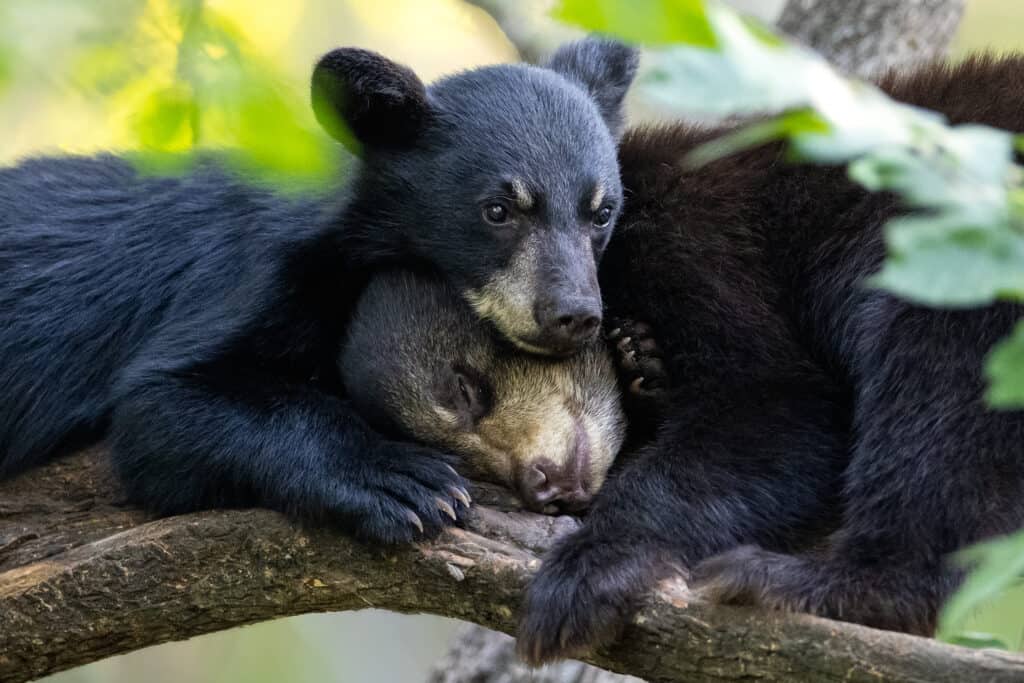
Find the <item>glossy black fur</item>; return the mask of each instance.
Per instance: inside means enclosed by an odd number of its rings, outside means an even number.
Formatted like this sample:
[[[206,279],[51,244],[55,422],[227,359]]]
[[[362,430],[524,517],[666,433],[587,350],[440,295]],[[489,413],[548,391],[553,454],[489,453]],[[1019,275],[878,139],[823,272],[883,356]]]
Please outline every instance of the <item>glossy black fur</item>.
[[[810,612],[878,627],[924,634],[933,631],[938,608],[960,579],[947,554],[978,540],[1024,526],[1024,413],[989,411],[983,403],[982,358],[1024,313],[1020,306],[1000,305],[978,310],[937,310],[918,307],[862,285],[864,277],[876,271],[883,256],[880,225],[899,208],[891,197],[867,194],[848,180],[843,169],[787,164],[779,147],[764,147],[698,170],[685,170],[678,160],[714,133],[682,126],[628,133],[620,152],[628,206],[599,271],[608,316],[649,322],[659,343],[668,377],[667,406],[657,429],[600,493],[582,529],[554,548],[530,587],[520,633],[520,652],[536,663],[613,638],[646,588],[676,568],[691,570],[694,582],[709,599]],[[884,78],[881,85],[896,98],[941,111],[955,123],[976,122],[1024,132],[1024,57],[1001,60],[977,59],[956,68],[933,66],[911,75]]]
[[[0,476],[9,476],[61,452],[108,434],[114,461],[132,499],[156,512],[171,513],[218,506],[263,505],[339,526],[368,539],[398,542],[440,530],[463,482],[444,453],[387,439],[371,430],[350,405],[334,366],[346,320],[370,268],[393,263],[436,270],[463,292],[502,269],[525,234],[489,230],[480,215],[479,196],[510,176],[551,180],[571,194],[571,206],[552,194],[541,228],[553,239],[580,226],[554,220],[579,206],[578,190],[601,174],[613,179],[612,195],[619,193],[615,140],[610,130],[637,58],[631,49],[612,43],[590,42],[564,48],[560,72],[522,65],[493,66],[453,76],[425,89],[412,72],[370,52],[348,49],[332,52],[319,63],[313,79],[314,106],[328,130],[359,151],[362,161],[346,191],[324,187],[318,196],[288,198],[241,181],[211,159],[181,178],[141,178],[127,162],[113,157],[37,159],[0,171]],[[604,234],[587,253],[591,269],[608,239]],[[591,99],[604,85],[621,95]]]

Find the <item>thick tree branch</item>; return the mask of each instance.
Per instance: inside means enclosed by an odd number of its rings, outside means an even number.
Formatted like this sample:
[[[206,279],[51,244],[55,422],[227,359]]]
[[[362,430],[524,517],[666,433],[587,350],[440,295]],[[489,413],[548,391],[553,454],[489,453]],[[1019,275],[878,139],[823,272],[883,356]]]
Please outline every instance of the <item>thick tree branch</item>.
[[[101,449],[58,461],[0,486],[0,681],[18,682],[157,643],[293,614],[376,607],[402,612],[425,612],[462,619],[507,632],[513,631],[520,593],[539,562],[538,554],[559,533],[573,526],[572,521],[480,507],[467,530],[452,530],[434,542],[388,549],[363,545],[327,530],[305,529],[265,510],[215,511],[154,520],[124,504]],[[594,664],[654,681],[722,681],[754,677],[770,680],[863,681],[1016,681],[1024,679],[1024,658],[992,651],[975,651],[810,617],[713,607],[693,602],[683,586],[669,585],[651,599],[619,644],[587,659]]]

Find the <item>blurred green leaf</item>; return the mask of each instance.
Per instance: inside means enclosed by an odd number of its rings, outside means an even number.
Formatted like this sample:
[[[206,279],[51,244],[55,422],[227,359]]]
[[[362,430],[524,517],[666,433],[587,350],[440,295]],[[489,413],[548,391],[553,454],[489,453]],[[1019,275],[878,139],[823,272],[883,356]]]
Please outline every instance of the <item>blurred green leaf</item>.
[[[954,644],[979,649],[1000,649],[1005,650],[1009,649],[1008,645],[1000,638],[992,634],[982,632],[964,631],[951,637],[946,641]]]
[[[941,613],[937,635],[942,640],[950,641],[960,635],[958,631],[971,612],[987,601],[995,597],[1018,581],[1024,571],[1024,531],[1015,534],[984,542],[957,553],[954,560],[959,564],[972,570],[960,589],[947,603]]]
[[[238,28],[215,8],[215,3],[198,0],[93,0],[87,4],[71,0],[28,0],[0,7],[0,57],[0,87],[5,74],[4,67],[23,69],[23,62],[6,59],[8,45],[46,61],[46,73],[69,73],[76,94],[103,107],[113,120],[125,122],[115,135],[140,153],[130,155],[145,173],[179,172],[187,168],[196,151],[218,150],[256,179],[291,180],[300,185],[311,180],[322,180],[339,169],[341,158],[338,146],[318,128],[310,109],[305,85],[286,82],[276,64],[263,56]],[[51,16],[61,16],[52,45],[37,46],[38,28]]]
[[[989,386],[986,396],[987,402],[994,407],[1006,409],[1017,409],[1024,408],[1024,323],[1019,323],[1012,336],[1002,341],[990,352],[985,365],[985,374],[989,381]]]
[[[125,44],[116,43],[105,43],[84,48],[76,59],[72,71],[77,84],[84,90],[93,92],[100,96],[110,96],[129,85],[133,80],[145,76],[141,65],[131,59]]]
[[[13,56],[10,51],[0,45],[0,93],[6,88],[12,80],[14,72],[13,67]]]
[[[825,134],[829,131],[829,125],[812,109],[798,109],[759,123],[748,125],[714,139],[699,146],[688,154],[685,163],[692,167],[697,167],[745,149],[796,135],[808,133]]]
[[[140,145],[145,150],[164,152],[185,150],[194,146],[198,134],[199,110],[197,103],[190,89],[185,84],[176,84],[172,86],[155,91],[145,101],[139,113],[135,127]]]
[[[699,0],[632,0],[625,2],[618,0],[560,0],[552,12],[552,16],[567,23],[579,26],[587,30],[614,36],[630,42],[647,45],[683,44],[704,48],[714,48],[718,43],[708,21],[703,1]]]
[[[867,280],[870,285],[885,289],[901,297],[923,305],[957,307],[967,307],[988,304],[1000,298],[1024,299],[1024,239],[1007,225],[984,226],[953,212],[934,216],[920,215],[890,221],[886,228],[888,256],[880,272]]]
[[[748,15],[741,15],[741,19],[744,25],[751,34],[766,45],[772,47],[780,48],[786,45],[785,40],[775,34],[771,28],[755,17]]]

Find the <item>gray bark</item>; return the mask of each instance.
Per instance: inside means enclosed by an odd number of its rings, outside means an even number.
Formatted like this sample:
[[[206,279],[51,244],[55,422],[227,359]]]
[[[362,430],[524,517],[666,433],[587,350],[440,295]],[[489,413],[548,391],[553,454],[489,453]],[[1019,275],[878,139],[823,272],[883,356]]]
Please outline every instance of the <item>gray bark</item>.
[[[466,626],[458,633],[447,654],[435,664],[428,678],[428,683],[644,683],[641,679],[630,676],[612,673],[578,661],[566,661],[534,669],[523,663],[515,654],[515,641],[511,636],[471,624]]]
[[[863,77],[868,77],[894,67],[904,67],[943,56],[947,50],[963,14],[965,0],[789,0],[778,21],[778,28],[784,33],[821,53],[842,70]]]
[[[858,76],[869,77],[888,68],[906,66],[945,55],[963,14],[966,0],[787,0],[776,23],[779,30],[822,54],[842,70]],[[581,31],[560,24],[547,16],[554,0],[466,0],[491,15],[526,61],[538,63],[563,42],[581,36]],[[758,13],[762,19],[776,14],[777,2],[765,0],[759,3],[765,11]],[[732,4],[749,11],[752,2],[733,0]]]
[[[478,506],[466,529],[450,529],[435,541],[387,548],[364,545],[325,529],[303,528],[268,510],[211,511],[156,520],[125,504],[103,449],[95,449],[32,471],[0,485],[0,682],[16,683],[147,646],[289,615],[375,607],[400,612],[424,612],[465,620],[508,633],[513,632],[523,589],[553,538],[576,526],[572,520]],[[678,582],[669,582],[650,595],[618,643],[584,658],[588,663],[651,681],[715,682],[757,678],[766,681],[820,681],[840,683],[989,681],[996,683],[1024,680],[1024,657],[999,652],[969,650],[928,640],[800,615],[711,606],[698,601]]]

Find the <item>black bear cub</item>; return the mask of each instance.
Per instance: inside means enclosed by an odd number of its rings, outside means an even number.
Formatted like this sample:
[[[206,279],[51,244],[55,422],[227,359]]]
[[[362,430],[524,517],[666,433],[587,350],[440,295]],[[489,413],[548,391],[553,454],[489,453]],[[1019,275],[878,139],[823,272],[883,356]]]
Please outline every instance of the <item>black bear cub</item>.
[[[339,373],[356,408],[379,432],[428,444],[460,455],[464,473],[515,489],[525,506],[537,512],[575,512],[584,509],[601,486],[623,441],[626,426],[613,362],[602,338],[595,338],[570,358],[559,359],[523,353],[511,345],[499,343],[450,285],[439,279],[405,271],[387,271],[374,274],[355,307],[339,360]]]
[[[1024,306],[1004,304],[973,310],[939,310],[917,306],[865,285],[864,278],[878,270],[884,255],[881,225],[902,210],[892,196],[869,194],[849,180],[844,168],[790,164],[780,146],[766,146],[693,171],[678,162],[692,149],[721,132],[682,125],[629,133],[620,148],[627,207],[599,269],[608,317],[625,318],[633,331],[616,333],[631,355],[627,384],[645,394],[645,373],[656,373],[661,395],[645,402],[660,409],[647,443],[604,485],[581,529],[553,549],[529,590],[520,632],[520,651],[536,663],[611,639],[628,617],[638,595],[677,566],[690,570],[691,584],[712,600],[793,610],[919,634],[932,633],[940,606],[963,577],[948,555],[970,544],[1024,527],[1024,411],[991,411],[984,402],[983,359],[993,344],[1010,333]],[[958,66],[937,65],[882,79],[879,85],[897,99],[941,112],[955,124],[974,122],[1024,133],[1024,57],[970,60]]]
[[[11,475],[60,451],[108,434],[116,467],[134,501],[162,514],[217,506],[262,505],[343,527],[367,539],[396,542],[439,531],[463,494],[464,482],[441,451],[379,435],[356,413],[338,376],[336,360],[351,308],[370,270],[391,264],[436,271],[508,340],[525,349],[557,355],[571,353],[594,337],[602,314],[595,268],[621,207],[621,191],[616,153],[621,101],[635,71],[636,53],[617,43],[592,40],[565,46],[545,68],[506,64],[467,71],[425,87],[411,71],[369,51],[342,48],[323,57],[313,73],[313,107],[324,126],[361,156],[360,166],[344,189],[306,198],[282,198],[236,178],[211,161],[181,178],[141,178],[127,162],[109,156],[35,159],[0,171],[0,475]]]

